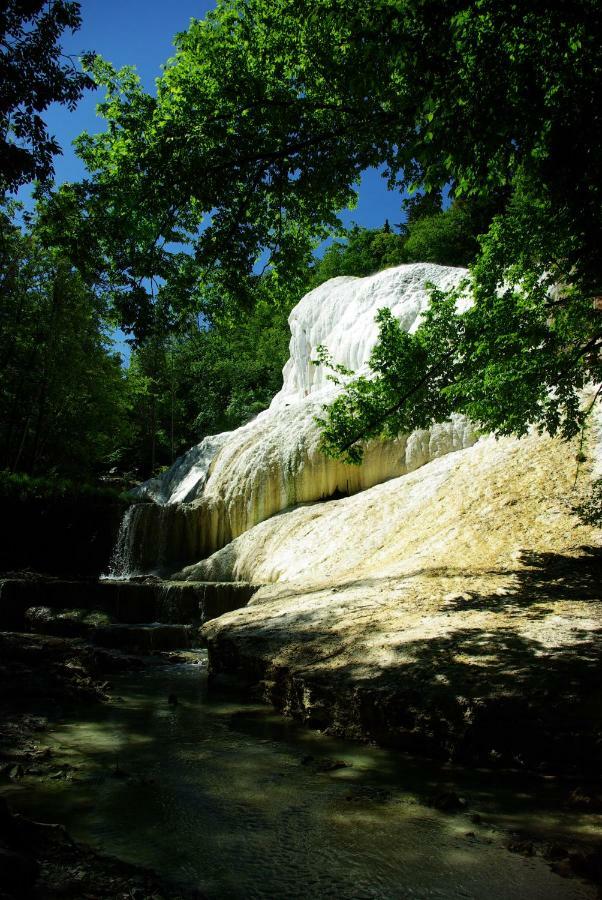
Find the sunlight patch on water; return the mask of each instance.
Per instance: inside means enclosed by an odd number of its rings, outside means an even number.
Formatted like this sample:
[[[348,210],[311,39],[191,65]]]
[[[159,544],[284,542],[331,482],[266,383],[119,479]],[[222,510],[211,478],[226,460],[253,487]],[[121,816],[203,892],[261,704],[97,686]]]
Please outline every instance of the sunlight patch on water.
[[[192,882],[211,898],[285,898],[356,900],[391,898],[501,900],[522,896],[535,900],[584,900],[595,895],[587,885],[558,878],[541,858],[526,859],[504,850],[505,835],[491,825],[471,823],[470,813],[478,810],[485,821],[527,830],[532,823],[552,830],[592,828],[592,818],[563,820],[545,783],[524,784],[497,774],[468,772],[412,761],[396,754],[336,740],[300,728],[261,705],[210,695],[202,666],[179,666],[114,679],[115,700],[104,706],[86,706],[49,737],[57,762],[66,761],[76,767],[70,782],[25,783],[14,799],[23,811],[64,823],[76,838],[135,863],[151,866],[166,877]],[[449,816],[424,804],[425,796],[451,788],[469,798],[469,813]],[[178,696],[177,706],[167,704],[171,692]]]

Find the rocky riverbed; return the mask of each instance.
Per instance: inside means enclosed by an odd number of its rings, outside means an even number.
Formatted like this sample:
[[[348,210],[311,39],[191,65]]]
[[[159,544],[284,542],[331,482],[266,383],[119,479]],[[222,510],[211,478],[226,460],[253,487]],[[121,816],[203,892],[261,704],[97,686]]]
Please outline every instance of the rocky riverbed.
[[[541,775],[443,764],[329,737],[274,714],[266,705],[221,692],[206,679],[206,656],[202,651],[185,663],[166,666],[161,660],[136,671],[115,674],[109,700],[91,704],[89,696],[64,706],[60,719],[29,723],[31,750],[38,751],[22,769],[5,773],[4,794],[22,816],[4,812],[3,857],[11,882],[27,869],[31,881],[24,883],[32,898],[175,898],[207,895],[209,899],[258,897],[318,900],[331,895],[349,900],[395,898],[481,898],[485,893],[495,900],[526,896],[533,900],[594,900],[601,862],[596,835],[595,797],[585,784]],[[76,843],[60,828],[31,822],[64,822]],[[21,883],[13,897],[27,896]]]
[[[166,884],[156,873],[95,852],[84,844],[74,841],[61,825],[37,822],[13,812],[0,797],[0,897],[4,900],[54,900],[60,898],[72,898],[76,900],[172,900],[202,900],[202,893]]]
[[[111,680],[117,673],[138,671],[157,661],[94,646],[81,639],[16,632],[0,632],[0,787],[4,784],[7,794],[25,780],[41,783],[71,780],[73,767],[57,758],[44,740],[53,727],[78,704],[103,704],[110,698]],[[53,900],[57,898],[108,900],[161,900],[181,900],[202,896],[199,892],[168,884],[151,870],[135,866],[96,852],[82,843],[74,841],[60,824],[38,822],[14,812],[6,801],[0,797],[0,900]],[[182,658],[176,654],[161,654],[160,662]]]

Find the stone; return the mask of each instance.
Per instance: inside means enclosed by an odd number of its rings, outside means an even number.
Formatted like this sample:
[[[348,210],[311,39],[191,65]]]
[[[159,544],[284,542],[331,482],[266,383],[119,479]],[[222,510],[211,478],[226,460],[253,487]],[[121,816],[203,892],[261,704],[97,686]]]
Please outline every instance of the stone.
[[[602,811],[602,794],[583,787],[576,787],[570,794],[567,803],[568,806],[574,809],[581,810],[594,813]]]
[[[532,840],[519,838],[513,838],[507,845],[507,849],[512,852],[528,857],[534,856],[536,852],[535,846]]]
[[[570,866],[575,874],[588,878],[598,884],[602,884],[602,848],[594,851],[586,851],[571,853],[569,855]]]
[[[28,629],[35,632],[67,637],[87,637],[97,627],[111,624],[114,620],[112,616],[100,610],[93,610],[77,608],[73,609],[54,609],[44,606],[30,607],[25,614],[25,618]]]
[[[550,844],[545,847],[544,854],[545,858],[553,862],[557,862],[564,859],[567,859],[569,855],[567,848],[559,844]]]
[[[537,768],[545,759],[547,772],[568,771],[579,754],[580,778],[599,773],[602,712],[595,674],[602,658],[602,557],[599,532],[575,518],[566,497],[589,488],[589,473],[584,471],[576,489],[573,448],[556,438],[531,434],[523,438],[482,438],[476,445],[434,460],[415,471],[349,497],[300,506],[258,524],[206,560],[185,570],[197,577],[239,578],[262,585],[245,608],[220,616],[202,627],[212,677],[236,676],[283,712],[341,736],[364,739],[422,755],[495,765]],[[449,605],[444,599],[461,594],[470,601]]]
[[[429,301],[429,283],[443,290],[457,286],[467,274],[465,270],[429,264],[413,264],[392,268],[366,278],[336,278],[308,293],[292,311],[289,320],[291,331],[290,356],[283,372],[283,386],[267,410],[237,430],[208,437],[175,462],[164,474],[145,483],[136,492],[140,501],[125,514],[112,569],[113,574],[128,577],[140,571],[173,570],[176,561],[201,559],[271,516],[294,505],[338,496],[347,496],[413,470],[442,455],[471,445],[477,439],[473,428],[464,417],[454,416],[450,422],[387,442],[373,441],[368,444],[362,466],[346,465],[319,452],[320,431],[314,419],[341,389],[331,382],[325,366],[314,364],[318,345],[329,347],[336,362],[364,374],[371,350],[377,338],[376,312],[387,306],[407,330],[415,329]]]
[[[301,760],[301,764],[308,767],[314,774],[330,772],[350,767],[350,764],[340,759],[334,759],[327,757],[315,757],[311,755],[306,755]]]

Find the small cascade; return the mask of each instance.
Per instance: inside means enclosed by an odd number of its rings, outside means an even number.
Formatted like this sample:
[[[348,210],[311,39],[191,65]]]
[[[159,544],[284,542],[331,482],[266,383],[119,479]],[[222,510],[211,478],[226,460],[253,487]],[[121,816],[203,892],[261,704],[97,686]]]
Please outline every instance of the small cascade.
[[[198,519],[190,504],[161,505],[153,502],[135,503],[128,508],[123,517],[107,573],[104,578],[115,580],[126,580],[145,574],[162,575],[179,567],[181,563],[198,559],[199,539]]]
[[[199,625],[225,613],[245,606],[258,589],[259,585],[248,582],[215,582],[167,581],[157,585],[156,614],[159,621],[169,623],[191,623]]]
[[[158,587],[156,603],[158,620],[166,622],[189,622],[200,624],[201,620],[201,601],[204,589],[197,586],[184,583],[176,583],[163,581]]]
[[[135,523],[139,515],[140,508],[146,504],[132,504],[125,512],[120,525],[115,546],[109,564],[108,572],[103,578],[118,580],[126,580],[137,574],[134,567],[134,551]]]

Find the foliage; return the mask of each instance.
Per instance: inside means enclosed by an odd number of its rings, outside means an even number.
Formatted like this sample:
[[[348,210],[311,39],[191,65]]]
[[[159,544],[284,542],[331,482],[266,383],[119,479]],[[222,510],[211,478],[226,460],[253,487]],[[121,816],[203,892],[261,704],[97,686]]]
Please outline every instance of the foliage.
[[[0,496],[5,500],[17,500],[22,502],[32,500],[55,501],[75,501],[81,498],[118,501],[124,503],[129,501],[129,495],[108,486],[93,485],[54,476],[39,476],[33,477],[21,472],[16,473],[5,470],[0,470]]]
[[[0,195],[16,190],[19,186],[35,179],[46,180],[52,175],[52,157],[61,151],[55,138],[49,134],[41,115],[53,102],[65,104],[72,110],[85,89],[93,86],[92,78],[78,69],[76,62],[62,54],[59,39],[66,29],[74,31],[81,27],[80,3],[66,0],[5,0],[0,17],[0,133]]]
[[[451,181],[454,194],[507,192],[518,163],[540,176],[544,167],[554,173],[557,188],[569,196],[568,182],[595,185],[599,154],[578,147],[575,160],[566,152],[574,142],[576,118],[588,119],[587,104],[574,102],[578,91],[589,100],[597,97],[599,10],[593,0],[579,2],[566,10],[553,7],[522,9],[484,0],[467,10],[463,4],[419,4],[397,0],[367,5],[352,0],[297,3],[290,0],[229,0],[177,38],[177,54],[158,83],[158,100],[132,101],[128,77],[110,76],[98,61],[94,72],[100,83],[110,83],[111,107],[104,110],[110,126],[106,135],[88,140],[87,147],[103,176],[117,178],[136,162],[136,173],[149,188],[151,177],[170,189],[165,196],[179,209],[194,200],[202,214],[212,212],[209,228],[202,233],[199,247],[226,268],[251,263],[265,246],[282,258],[285,248],[272,240],[283,214],[287,222],[319,228],[352,197],[354,180],[370,161],[384,161],[403,183],[427,184],[429,194]],[[576,213],[581,205],[572,198],[571,205]]]
[[[272,398],[282,385],[282,369],[287,359],[290,334],[287,320],[292,301],[275,306],[264,298],[258,301],[252,311],[242,314],[234,320],[198,334],[196,342],[197,357],[190,371],[196,385],[196,406],[195,429],[200,436],[222,430],[235,428],[248,421],[268,406]],[[202,401],[209,393],[211,404]]]
[[[422,219],[436,215],[442,211],[443,201],[443,192],[439,189],[428,191],[416,191],[402,201],[402,207],[406,215],[406,224],[402,226],[404,231],[407,231],[408,227]]]
[[[474,262],[479,251],[478,235],[488,229],[490,218],[491,206],[459,199],[454,202],[447,210],[411,217],[405,231],[404,252],[404,262],[431,262],[451,266],[468,266]]]
[[[400,235],[385,229],[367,229],[356,225],[344,235],[342,240],[338,240],[327,247],[322,257],[315,265],[309,283],[310,288],[316,287],[331,278],[344,275],[360,277],[370,275],[385,268],[398,265],[405,261],[404,240]]]
[[[445,211],[437,207],[440,198],[426,202],[423,197],[406,202],[407,222],[401,226],[401,234],[392,231],[388,221],[382,229],[368,229],[355,225],[327,248],[322,257],[313,266],[308,285],[310,289],[333,277],[349,275],[359,277],[367,276],[387,268],[405,263],[428,262],[452,266],[466,266],[475,261],[479,247],[477,237],[480,232],[486,231],[492,216],[493,205],[463,200],[456,201]]]
[[[361,462],[363,455],[363,441],[377,436],[394,437],[399,433],[427,427],[434,422],[445,420],[453,409],[445,390],[453,376],[455,362],[454,349],[458,341],[458,321],[454,314],[455,296],[433,291],[431,305],[414,335],[404,331],[389,309],[383,308],[378,312],[379,339],[371,354],[369,363],[374,375],[349,379],[354,374],[334,365],[335,379],[346,387],[327,409],[325,418],[317,420],[323,429],[321,445],[326,454],[356,464]],[[318,361],[332,366],[326,348],[322,348]]]
[[[184,304],[252,297],[253,268],[260,258],[282,278],[306,263],[312,246],[336,225],[336,210],[352,202],[359,175],[367,166],[386,166],[391,186],[422,190],[421,209],[435,208],[444,189],[456,203],[443,218],[423,218],[407,239],[408,254],[441,254],[441,229],[457,230],[458,240],[446,262],[474,255],[474,228],[463,231],[461,198],[493,204],[472,277],[474,309],[459,317],[452,303],[439,302],[434,320],[410,345],[386,332],[376,353],[376,378],[361,386],[363,405],[373,391],[368,420],[381,413],[388,429],[400,421],[399,402],[417,403],[416,419],[422,419],[423,377],[445,392],[435,408],[465,410],[487,429],[523,431],[529,421],[571,435],[581,424],[576,394],[586,378],[599,377],[600,324],[591,307],[601,288],[602,120],[599,115],[602,56],[602,10],[596,0],[578,0],[570,4],[505,4],[492,0],[415,3],[411,0],[221,0],[215,11],[176,38],[176,54],[159,80],[156,100],[143,95],[128,73],[114,73],[98,60],[93,71],[97,82],[108,87],[106,134],[83,138],[79,148],[92,174],[87,200],[102,208],[102,235],[116,235],[105,254],[133,308],[131,323],[149,306],[135,300],[144,279],[160,278],[164,255],[177,239],[194,246],[197,269],[190,278],[199,289],[182,292]],[[419,388],[412,392],[399,360],[412,366],[423,357],[437,362],[420,369]],[[350,435],[336,437],[333,418],[331,449],[344,451]],[[441,333],[446,340],[446,366],[439,358]],[[337,269],[340,251],[333,249],[327,262]],[[396,379],[380,380],[386,367],[397,373]],[[173,291],[169,301],[177,310],[181,294]],[[550,300],[551,285],[561,286]]]
[[[550,207],[526,193],[513,197],[505,215],[494,218],[468,284],[448,294],[432,291],[430,308],[414,335],[406,335],[385,311],[381,311],[379,338],[370,359],[370,376],[351,381],[323,418],[323,445],[326,452],[357,462],[362,458],[362,440],[380,434],[389,435],[427,426],[448,417],[453,411],[466,414],[472,421],[498,434],[524,434],[530,423],[570,438],[583,426],[585,411],[580,408],[579,392],[589,381],[598,382],[602,374],[598,348],[601,339],[599,313],[579,288],[564,281],[563,256],[553,265],[550,240],[559,251],[558,235],[549,233]],[[470,308],[462,312],[462,297],[469,288],[474,299]]]
[[[130,443],[122,463],[147,476],[173,461],[177,455],[207,435],[238,427],[267,407],[281,385],[283,364],[286,360],[289,335],[287,316],[291,304],[278,306],[264,298],[258,299],[252,311],[241,311],[237,317],[201,327],[195,323],[186,331],[144,344],[133,351],[127,378],[131,406],[129,416],[131,427]]]
[[[29,228],[23,231],[11,222],[17,204],[9,204],[1,221],[2,259],[0,322],[0,464],[13,471],[92,478],[111,467],[148,477],[173,461],[177,455],[209,433],[239,426],[267,406],[280,385],[289,337],[287,315],[302,288],[296,283],[281,286],[273,272],[254,280],[254,306],[233,313],[216,302],[207,303],[214,321],[188,316],[176,331],[160,326],[152,309],[153,330],[133,348],[129,369],[122,369],[118,355],[110,352],[108,306],[111,295],[95,268],[96,219],[82,217],[71,185],[56,192],[40,194]]]
[[[602,527],[602,479],[596,479],[593,484],[591,495],[580,505],[573,510],[581,519],[584,523],[600,527]]]
[[[587,379],[600,380],[601,319],[593,301],[602,294],[602,134],[600,92],[602,10],[595,0],[559,4],[394,0],[219,0],[216,10],[176,37],[176,53],[157,83],[157,97],[146,94],[131,67],[118,71],[100,58],[87,59],[89,75],[107,94],[99,109],[108,126],[102,134],[80,136],[78,150],[90,173],[86,181],[41,197],[33,229],[24,235],[3,226],[3,329],[0,370],[6,388],[0,410],[0,449],[10,467],[94,467],[109,459],[143,459],[146,473],[170,461],[184,443],[211,430],[237,425],[269,401],[285,351],[285,314],[306,285],[312,249],[340,227],[336,211],[353,202],[361,171],[384,164],[391,187],[414,191],[403,234],[358,229],[329,249],[311,273],[312,285],[335,274],[366,274],[399,261],[470,262],[473,306],[461,313],[458,293],[434,294],[432,308],[414,335],[404,335],[390,316],[381,312],[371,377],[353,380],[323,419],[326,451],[358,460],[364,438],[427,424],[458,410],[496,433],[522,433],[530,423],[570,436],[583,424],[577,394]],[[12,179],[47,174],[52,152],[39,114],[48,98],[74,102],[85,81],[59,68],[52,91],[24,99],[25,120],[0,107],[6,142],[17,136],[34,160]],[[22,29],[22,7],[11,4],[1,23],[17,29],[24,62],[37,54],[42,80],[29,79],[34,94],[58,60],[56,42],[64,26],[76,25],[77,3],[33,4],[33,26]],[[105,348],[103,334],[108,308],[137,343],[127,379]],[[44,14],[51,17],[44,51],[36,35]],[[441,213],[443,193],[449,192],[452,207]],[[21,120],[22,135],[6,132]],[[76,421],[82,440],[72,441]]]
[[[221,158],[221,131],[202,140],[194,123],[186,131],[185,147],[176,148],[171,139],[170,109],[180,89],[160,78],[157,99],[145,94],[134,71],[127,67],[117,72],[110,64],[96,56],[90,67],[96,83],[106,89],[106,100],[98,106],[108,125],[105,133],[80,136],[75,144],[92,177],[79,186],[66,186],[50,212],[56,219],[67,218],[71,226],[71,248],[76,254],[91,246],[82,236],[93,233],[94,249],[89,255],[88,269],[107,293],[123,328],[139,343],[173,330],[182,330],[193,316],[201,314],[210,321],[230,315],[233,308],[251,308],[254,302],[258,277],[254,267],[266,248],[254,241],[254,186],[246,187],[235,217],[228,209],[248,172],[243,175]],[[269,213],[270,223],[277,222],[276,235],[269,228],[271,261],[280,260],[279,280],[298,284],[305,278],[313,242],[300,219],[288,221],[282,212],[274,209]],[[196,94],[189,99],[213,121],[221,118],[214,73],[209,80],[200,68],[190,86]],[[299,206],[300,217],[313,223],[315,233],[324,233],[316,212]],[[199,169],[190,170],[191,155],[206,153],[213,159]]]
[[[5,212],[0,221],[0,252],[3,263],[0,276],[0,377],[0,460],[6,469],[31,473],[54,471],[63,475],[92,475],[111,461],[122,433],[125,408],[124,379],[119,357],[109,352],[101,301],[86,285],[81,276],[50,243],[41,241],[35,223],[29,231],[22,232]]]

